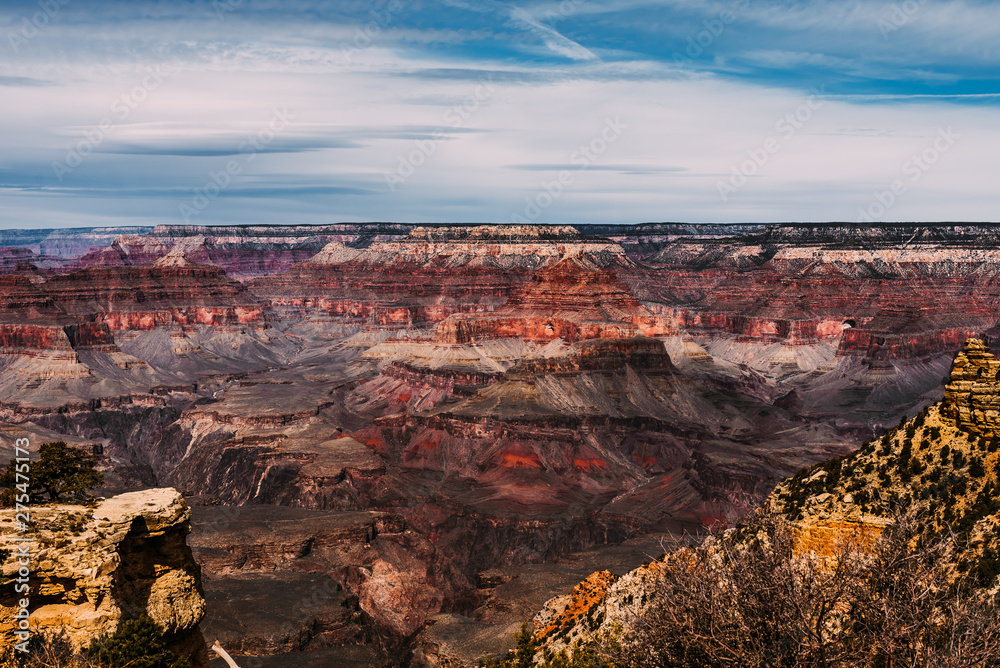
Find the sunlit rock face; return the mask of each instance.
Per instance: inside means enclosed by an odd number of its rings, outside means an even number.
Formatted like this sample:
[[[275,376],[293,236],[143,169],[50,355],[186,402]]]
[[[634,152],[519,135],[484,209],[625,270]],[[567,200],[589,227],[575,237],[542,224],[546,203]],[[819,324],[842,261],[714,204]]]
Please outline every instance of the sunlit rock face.
[[[634,263],[620,246],[605,239],[592,239],[569,227],[513,226],[484,227],[414,228],[404,239],[378,240],[363,248],[350,247],[339,241],[332,242],[307,262],[297,264],[285,273],[251,281],[253,292],[269,300],[279,312],[306,317],[324,317],[389,326],[404,326],[438,322],[453,314],[491,312],[506,301],[512,289],[530,279],[532,272],[554,265],[566,257],[579,255],[600,266],[630,266]]]
[[[191,513],[180,494],[174,489],[153,489],[116,496],[101,502],[94,507],[55,505],[31,508],[31,530],[25,535],[32,562],[30,581],[31,620],[35,632],[64,632],[76,648],[86,647],[95,636],[115,633],[126,619],[147,615],[164,629],[169,648],[179,655],[188,657],[194,666],[207,667],[207,650],[198,624],[205,614],[205,601],[202,591],[200,570],[187,544]],[[0,634],[7,642],[16,626],[17,596],[8,586],[0,597]],[[15,509],[0,510],[0,548],[16,552],[21,547],[15,527]],[[16,577],[17,562],[9,559],[3,566],[4,576]]]
[[[982,341],[970,338],[956,357],[950,376],[941,410],[942,414],[954,421],[960,429],[990,439],[1000,436],[1000,363]]]
[[[464,343],[478,339],[517,338],[534,341],[551,341],[557,339],[572,342],[588,339],[615,338],[631,338],[642,334],[651,335],[670,333],[673,328],[639,302],[628,287],[618,279],[614,271],[603,268],[585,256],[575,255],[535,273],[530,280],[516,289],[505,305],[489,315],[464,315],[451,317],[437,327],[437,336],[442,342]]]

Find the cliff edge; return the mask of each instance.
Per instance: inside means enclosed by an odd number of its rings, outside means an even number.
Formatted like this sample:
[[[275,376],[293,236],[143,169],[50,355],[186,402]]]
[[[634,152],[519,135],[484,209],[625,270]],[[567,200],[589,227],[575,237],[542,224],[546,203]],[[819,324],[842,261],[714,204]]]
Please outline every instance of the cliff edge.
[[[208,667],[207,650],[199,626],[205,610],[200,571],[185,540],[190,530],[191,511],[175,489],[154,489],[124,494],[103,501],[93,508],[70,505],[32,506],[29,531],[19,532],[15,509],[0,509],[0,549],[17,555],[26,544],[31,558],[29,593],[15,593],[13,581],[0,588],[0,638],[14,638],[20,598],[28,596],[32,633],[63,631],[75,647],[84,647],[97,635],[114,633],[125,620],[147,614],[164,629],[168,648],[178,655],[188,657],[194,667]],[[12,556],[3,563],[3,576],[16,579],[19,565]]]

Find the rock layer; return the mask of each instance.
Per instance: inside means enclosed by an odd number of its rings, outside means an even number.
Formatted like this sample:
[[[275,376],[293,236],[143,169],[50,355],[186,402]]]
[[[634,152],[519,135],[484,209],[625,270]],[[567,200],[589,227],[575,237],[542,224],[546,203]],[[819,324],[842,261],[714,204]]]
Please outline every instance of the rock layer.
[[[32,508],[28,543],[20,543],[15,528],[15,510],[0,510],[0,547],[16,553],[26,544],[31,557],[30,606],[32,629],[36,632],[65,632],[73,646],[82,647],[99,635],[114,633],[126,619],[147,614],[165,630],[169,648],[179,655],[188,657],[194,666],[207,667],[207,651],[198,625],[205,612],[199,569],[186,543],[191,512],[177,491],[172,489],[153,489],[116,496],[93,507],[56,505]],[[15,627],[18,596],[7,586],[0,599],[0,632],[8,642]],[[16,577],[17,564],[13,559],[4,564],[4,576]]]
[[[969,339],[955,358],[941,409],[942,415],[954,421],[960,429],[992,440],[1000,434],[1000,363],[980,339]]]

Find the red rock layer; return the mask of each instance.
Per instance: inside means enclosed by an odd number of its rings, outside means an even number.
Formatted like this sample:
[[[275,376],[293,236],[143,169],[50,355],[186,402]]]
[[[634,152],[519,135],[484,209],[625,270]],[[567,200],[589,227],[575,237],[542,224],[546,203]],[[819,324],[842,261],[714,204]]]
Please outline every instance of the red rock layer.
[[[569,342],[601,338],[631,338],[641,334],[652,335],[666,333],[672,328],[639,302],[625,284],[618,280],[615,271],[598,267],[582,257],[570,257],[535,273],[529,281],[515,289],[506,304],[491,314],[455,316],[441,323],[437,329],[437,339],[447,343],[462,343],[491,338],[519,338],[535,341],[562,339]]]
[[[859,355],[874,359],[904,359],[926,356],[940,351],[959,348],[965,340],[989,329],[996,320],[996,316],[983,309],[970,308],[966,313],[954,313],[940,307],[896,306],[883,309],[871,320],[858,329],[850,328],[845,331],[838,350],[838,355]]]
[[[217,238],[199,239],[194,243],[187,239],[130,236],[117,239],[110,245],[86,254],[63,270],[75,271],[92,267],[137,266],[154,263],[169,253],[175,245],[182,244],[189,259],[200,264],[216,266],[225,270],[229,276],[241,278],[270,275],[288,270],[294,263],[306,261],[322,248],[330,239],[326,237],[319,237],[299,242],[277,239],[265,239],[259,242],[248,241],[240,243]]]
[[[71,346],[75,349],[83,348],[108,352],[115,352],[119,351],[110,329],[106,323],[80,323],[82,324],[69,325],[63,328]]]
[[[268,300],[277,309],[287,313],[308,314],[386,325],[407,325],[440,321],[455,313],[490,310],[504,301],[511,288],[527,279],[527,274],[486,267],[470,267],[448,268],[402,265],[376,267],[350,262],[345,264],[325,265],[306,263],[295,265],[286,273],[255,280],[249,283],[253,292]]]
[[[0,311],[8,311],[22,309],[50,309],[54,306],[51,297],[38,287],[37,283],[43,280],[22,265],[17,272],[0,276]]]
[[[24,324],[0,324],[0,346],[4,353],[30,354],[34,351],[72,352],[71,342],[63,328],[58,326],[51,326]]]
[[[249,297],[241,284],[227,277],[224,270],[218,267],[195,265],[180,258],[174,266],[147,265],[143,266],[93,267],[45,280],[26,271],[0,277],[0,315],[9,322],[42,317],[52,320],[79,320],[101,324],[89,331],[80,325],[72,334],[90,342],[81,345],[111,345],[99,330],[146,329],[169,325],[238,325],[262,322],[266,305]],[[35,317],[25,311],[35,309]]]
[[[507,379],[532,379],[538,375],[557,374],[570,374],[586,371],[614,371],[630,366],[644,370],[646,374],[669,371],[674,368],[662,342],[653,338],[638,337],[629,339],[611,338],[599,338],[578,342],[569,354],[563,356],[530,358],[522,360],[505,373]]]
[[[811,344],[844,336],[840,348],[841,355],[870,354],[883,358],[908,358],[951,350],[969,335],[980,335],[994,325],[1000,301],[1000,265],[948,262],[946,256],[884,267],[864,262],[832,262],[797,260],[763,261],[760,265],[736,266],[734,255],[740,250],[738,245],[728,249],[728,259],[712,260],[709,267],[698,267],[696,261],[652,268],[624,269],[619,273],[641,300],[665,304],[677,327],[708,336],[729,335],[751,341]]]

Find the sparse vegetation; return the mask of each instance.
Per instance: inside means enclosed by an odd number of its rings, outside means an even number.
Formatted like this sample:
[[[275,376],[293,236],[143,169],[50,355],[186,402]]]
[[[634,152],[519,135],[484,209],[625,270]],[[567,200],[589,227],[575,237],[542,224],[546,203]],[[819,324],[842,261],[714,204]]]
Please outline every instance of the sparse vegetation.
[[[179,659],[167,650],[163,638],[163,631],[149,616],[126,621],[115,635],[94,639],[87,651],[87,656],[96,668],[189,668],[189,662],[185,659]]]
[[[36,634],[32,636],[29,653],[25,654],[7,646],[0,655],[0,668],[189,668],[190,664],[186,658],[179,658],[166,649],[163,631],[149,616],[125,621],[117,633],[93,640],[88,648],[82,652],[75,651],[64,634]]]
[[[0,476],[0,487],[5,488],[0,494],[0,504],[13,507],[15,500],[26,495],[31,504],[50,503],[86,503],[92,500],[88,492],[103,483],[103,475],[95,469],[97,458],[86,451],[70,447],[63,441],[41,444],[39,451],[39,460],[31,463],[28,469],[28,483],[17,479],[17,463],[12,460]]]
[[[842,545],[833,562],[816,557],[795,557],[790,526],[779,518],[763,516],[756,523],[757,534],[746,542],[721,532],[701,547],[667,559],[651,605],[631,622],[620,639],[621,648],[605,648],[610,659],[620,668],[681,667],[849,666],[853,667],[998,665],[1000,661],[1000,620],[995,613],[996,598],[982,595],[967,582],[953,580],[946,565],[957,539],[954,535],[931,534],[919,517],[899,517],[869,553],[849,544]],[[981,581],[998,568],[995,558],[980,565]]]
[[[536,654],[539,650],[541,645],[532,632],[529,624],[525,622],[515,637],[516,647],[503,659],[488,659],[481,663],[481,668],[613,668],[614,665],[593,646],[577,648],[571,655],[565,651],[554,653],[544,649],[538,663],[534,662]]]

